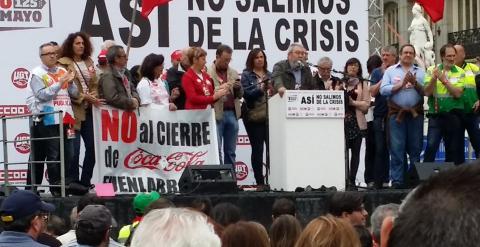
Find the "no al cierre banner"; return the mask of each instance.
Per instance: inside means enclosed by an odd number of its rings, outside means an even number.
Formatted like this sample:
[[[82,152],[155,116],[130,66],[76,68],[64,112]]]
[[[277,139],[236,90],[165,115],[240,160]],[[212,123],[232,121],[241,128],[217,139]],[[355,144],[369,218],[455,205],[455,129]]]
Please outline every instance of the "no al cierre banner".
[[[131,194],[141,192],[157,191],[161,193],[173,193],[178,192],[178,181],[185,167],[192,165],[218,164],[219,158],[215,118],[213,109],[196,110],[169,111],[168,107],[156,106],[142,107],[138,110],[129,112],[107,106],[93,109],[96,159],[102,183],[113,183],[116,194]]]

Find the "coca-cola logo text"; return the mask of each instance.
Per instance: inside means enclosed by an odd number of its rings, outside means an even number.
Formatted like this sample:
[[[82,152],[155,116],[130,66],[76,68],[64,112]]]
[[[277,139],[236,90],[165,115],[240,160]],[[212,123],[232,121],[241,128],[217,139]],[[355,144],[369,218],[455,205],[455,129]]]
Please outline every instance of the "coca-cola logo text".
[[[26,154],[30,152],[30,143],[28,140],[30,137],[30,135],[26,133],[20,133],[15,137],[14,142],[14,146],[17,152],[21,153],[22,154]]]
[[[204,158],[209,151],[187,152],[178,152],[172,153],[167,156],[163,156],[153,154],[141,148],[137,148],[137,149],[126,156],[124,160],[124,166],[129,169],[137,169],[144,168],[152,170],[158,169],[159,170],[180,172],[188,166],[193,165],[203,165],[205,162]]]
[[[235,165],[236,175],[237,181],[241,181],[247,178],[248,176],[248,167],[244,162],[238,161]]]
[[[14,86],[18,88],[23,89],[27,87],[28,81],[30,76],[30,72],[27,69],[23,68],[18,68],[13,71],[11,76],[11,80]]]

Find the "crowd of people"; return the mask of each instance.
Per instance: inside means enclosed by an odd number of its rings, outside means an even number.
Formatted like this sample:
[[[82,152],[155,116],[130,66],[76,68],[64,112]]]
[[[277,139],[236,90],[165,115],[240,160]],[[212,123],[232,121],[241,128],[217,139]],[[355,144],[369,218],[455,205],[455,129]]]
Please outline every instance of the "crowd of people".
[[[327,195],[325,202],[324,212],[307,221],[301,215],[295,198],[277,198],[270,207],[263,210],[271,213],[271,220],[267,225],[263,225],[250,218],[245,218],[241,208],[229,202],[219,202],[215,205],[205,196],[192,197],[190,201],[182,201],[177,205],[167,197],[162,197],[156,192],[138,194],[133,198],[132,207],[135,214],[130,225],[119,226],[108,207],[104,205],[105,201],[92,194],[85,195],[79,199],[70,216],[70,228],[66,228],[65,220],[54,215],[56,211],[54,205],[41,200],[39,196],[29,190],[17,190],[4,199],[0,207],[0,218],[2,229],[0,236],[0,247],[43,247],[47,246],[84,247],[130,246],[135,247],[166,246],[175,247],[351,247],[442,246],[476,246],[479,218],[478,196],[480,181],[480,165],[467,165],[441,171],[413,190],[406,196],[401,205],[392,203],[377,206],[369,217],[364,204],[375,202],[366,200],[361,192],[335,192]],[[112,230],[121,228],[118,235]]]
[[[365,180],[369,187],[379,189],[387,187],[406,188],[405,176],[419,160],[423,148],[424,96],[428,97],[428,127],[427,142],[423,161],[434,161],[441,139],[445,142],[446,161],[461,164],[465,162],[464,149],[464,132],[467,131],[476,156],[480,155],[479,109],[477,83],[478,65],[465,62],[465,51],[461,45],[444,45],[440,50],[441,63],[425,70],[415,64],[415,46],[408,44],[403,45],[398,51],[393,47],[382,48],[381,57],[372,55],[367,62],[368,80],[359,59],[354,57],[347,60],[341,78],[332,75],[333,61],[328,57],[321,57],[314,72],[308,61],[308,51],[299,43],[292,43],[287,52],[287,58],[274,64],[272,72],[268,70],[266,51],[256,48],[249,52],[242,74],[230,65],[233,54],[232,48],[224,44],[218,46],[212,63],[207,64],[207,52],[198,46],[175,51],[170,55],[172,67],[164,71],[165,56],[151,53],[145,57],[141,65],[127,69],[128,58],[124,48],[113,41],[106,41],[99,54],[97,66],[92,58],[93,47],[87,33],[70,33],[60,47],[54,42],[43,43],[38,50],[42,64],[33,69],[29,84],[30,94],[26,101],[30,110],[37,116],[33,121],[32,136],[37,138],[59,136],[59,123],[64,123],[65,172],[67,191],[86,193],[91,186],[92,173],[95,163],[92,115],[92,108],[104,104],[129,111],[152,104],[166,106],[170,111],[213,108],[215,113],[220,159],[221,164],[235,164],[239,119],[243,120],[252,148],[251,159],[255,180],[260,190],[267,189],[263,172],[264,145],[268,146],[268,130],[267,105],[268,98],[277,93],[281,96],[288,90],[341,90],[345,92],[346,103],[345,122],[345,147],[350,151],[348,175],[349,187],[355,188],[362,141],[366,138]],[[35,177],[28,177],[28,184],[42,184],[43,161],[48,161],[47,167],[50,185],[58,185],[60,180],[60,167],[53,162],[60,160],[59,139],[33,141],[32,160],[38,164],[28,166],[34,170]],[[82,138],[85,146],[82,174],[79,173],[80,142]],[[62,121],[55,115],[46,113],[60,110],[64,112]],[[59,195],[59,187],[52,187],[52,194]]]

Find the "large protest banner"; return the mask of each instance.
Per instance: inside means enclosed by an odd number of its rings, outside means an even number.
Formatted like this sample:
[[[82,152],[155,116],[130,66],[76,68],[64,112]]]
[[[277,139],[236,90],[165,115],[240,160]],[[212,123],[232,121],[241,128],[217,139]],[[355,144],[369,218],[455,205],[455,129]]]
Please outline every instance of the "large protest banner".
[[[99,172],[104,183],[112,183],[117,194],[135,193],[149,191],[157,191],[161,193],[173,193],[178,192],[178,181],[186,166],[198,165],[219,164],[219,158],[216,129],[213,109],[201,110],[169,111],[168,107],[154,106],[140,107],[138,111],[125,111],[105,106],[93,110],[96,158]]]
[[[200,46],[208,51],[207,66],[211,64],[215,58],[215,49],[220,42],[229,45],[234,49],[231,67],[240,72],[245,68],[245,62],[249,51],[256,46],[264,49],[268,59],[268,68],[271,70],[276,62],[287,58],[287,49],[292,42],[301,42],[309,51],[309,62],[316,63],[320,57],[328,56],[334,59],[333,69],[343,70],[344,62],[351,57],[357,57],[364,63],[368,57],[368,0],[173,0],[168,5],[155,9],[147,19],[140,17],[141,1],[137,1],[136,17],[133,27],[132,47],[129,58],[128,67],[139,64],[145,56],[152,52],[162,54],[166,57],[165,68],[170,66],[169,55],[172,51],[189,46]],[[0,40],[4,49],[0,58],[0,88],[2,95],[0,102],[0,116],[12,116],[28,113],[25,102],[31,69],[39,65],[40,61],[38,48],[40,44],[51,41],[62,43],[70,32],[84,31],[90,34],[94,48],[92,59],[96,61],[102,42],[107,39],[113,39],[118,45],[126,46],[135,0],[0,0]],[[30,153],[29,136],[28,119],[8,120],[7,139],[16,141],[7,148],[10,162],[27,162]],[[236,167],[239,184],[251,184],[255,182],[250,164],[250,144],[244,128],[240,126],[237,149],[237,162]],[[8,176],[17,183],[24,183],[26,176],[26,165],[12,166]],[[92,182],[99,182],[101,177],[95,170]],[[3,157],[3,149],[0,149],[0,157]],[[0,171],[0,184],[3,179]]]

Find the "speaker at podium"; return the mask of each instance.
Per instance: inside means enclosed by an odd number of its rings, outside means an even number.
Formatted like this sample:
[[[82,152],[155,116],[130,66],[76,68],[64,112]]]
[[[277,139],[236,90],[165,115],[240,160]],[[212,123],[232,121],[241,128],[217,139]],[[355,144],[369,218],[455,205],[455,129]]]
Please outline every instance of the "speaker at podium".
[[[182,174],[179,180],[179,189],[181,193],[194,194],[203,194],[226,193],[236,193],[238,190],[235,172],[232,165],[202,165],[200,166],[188,166]]]

